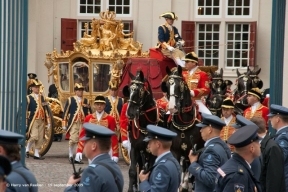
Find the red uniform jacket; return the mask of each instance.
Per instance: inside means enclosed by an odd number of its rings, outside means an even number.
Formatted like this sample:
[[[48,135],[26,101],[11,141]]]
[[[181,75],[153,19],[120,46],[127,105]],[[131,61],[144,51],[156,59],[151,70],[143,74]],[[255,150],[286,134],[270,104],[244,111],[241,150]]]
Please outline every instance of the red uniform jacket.
[[[182,73],[184,78],[188,85],[189,89],[194,91],[195,97],[194,95],[193,99],[198,100],[200,100],[202,96],[206,96],[208,95],[210,91],[209,80],[208,75],[204,72],[197,68],[193,74],[191,75],[190,76],[189,71],[185,71]]]
[[[159,107],[165,110],[166,111],[167,111],[168,101],[166,97],[163,97],[161,98],[156,101],[158,106]]]
[[[85,117],[84,123],[88,122],[91,123],[97,124],[108,128],[112,131],[114,132],[116,127],[116,123],[114,117],[110,116],[105,111],[100,120],[101,121],[98,121],[95,113],[89,115]],[[118,151],[118,142],[116,134],[111,137],[112,143],[112,156],[116,156],[117,157],[119,156]],[[77,152],[83,153],[84,143],[84,141],[81,141],[79,140],[78,145]],[[86,129],[82,128],[79,135],[79,139],[82,138],[84,135],[85,137],[85,130]]]
[[[127,135],[128,126],[129,122],[128,118],[126,117],[126,113],[128,105],[128,103],[125,103],[122,108],[120,116],[120,122],[119,120],[120,126],[121,140],[124,141],[124,140],[128,140]]]
[[[247,119],[250,120],[252,117],[257,116],[255,117],[260,117],[264,118],[264,119],[266,123],[266,127],[268,127],[268,116],[267,116],[269,113],[269,109],[261,104],[259,104],[259,105],[255,112],[253,114],[252,111],[252,107],[247,108],[244,112],[243,116]]]

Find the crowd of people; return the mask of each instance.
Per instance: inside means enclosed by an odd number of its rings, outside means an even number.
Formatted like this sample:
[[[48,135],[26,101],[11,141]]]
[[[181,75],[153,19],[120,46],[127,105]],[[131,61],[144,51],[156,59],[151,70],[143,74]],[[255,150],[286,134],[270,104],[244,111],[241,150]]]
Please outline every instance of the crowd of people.
[[[202,119],[200,123],[196,124],[205,143],[203,151],[196,154],[191,150],[188,157],[190,161],[189,172],[195,179],[194,192],[220,192],[241,191],[276,192],[288,191],[288,107],[272,104],[269,109],[260,103],[261,95],[259,88],[253,88],[247,92],[247,101],[250,106],[244,112],[243,116],[234,114],[234,102],[230,99],[231,92],[229,88],[221,106],[222,112],[221,118],[211,114],[200,98],[210,93],[209,76],[198,68],[198,57],[193,51],[185,55],[179,48],[179,45],[183,46],[184,42],[173,23],[177,16],[172,12],[167,12],[160,15],[165,18],[166,23],[158,27],[158,46],[163,54],[173,59],[178,66],[186,67],[187,71],[182,72],[190,91],[191,98],[196,101]],[[73,175],[68,179],[66,191],[123,191],[124,181],[122,173],[117,163],[119,159],[119,150],[118,141],[121,137],[123,147],[130,149],[128,125],[129,123],[126,116],[127,104],[124,99],[117,96],[119,85],[114,83],[109,83],[109,96],[105,97],[101,95],[96,96],[92,107],[83,95],[84,88],[81,83],[74,83],[75,96],[69,97],[65,105],[62,120],[62,127],[69,136],[68,161],[83,165],[82,158],[83,152],[89,160],[89,164],[80,177]],[[138,176],[140,181],[139,191],[177,192],[181,182],[181,168],[179,163],[173,156],[170,150],[172,140],[177,134],[165,128],[153,125],[147,125],[147,134],[144,140],[148,145],[150,152],[157,157],[153,166],[148,172],[141,171]],[[23,139],[23,135],[0,130],[0,191],[20,191],[5,183],[28,183],[37,184],[36,177],[20,163],[20,157],[18,141]],[[34,160],[45,160],[38,152],[43,142],[43,136],[45,128],[44,122],[48,123],[47,129],[51,129],[51,123],[45,100],[40,93],[41,82],[32,77],[27,98],[26,126],[27,130],[26,137],[27,142],[26,151],[26,158],[30,157],[30,149],[34,145]],[[165,92],[164,97],[156,101],[158,106],[173,113]],[[271,137],[267,129],[269,120],[272,127],[276,130],[276,134]],[[21,191],[38,191],[37,185],[21,188]],[[231,86],[232,82],[227,80],[227,86]],[[93,106],[95,111],[91,112]]]

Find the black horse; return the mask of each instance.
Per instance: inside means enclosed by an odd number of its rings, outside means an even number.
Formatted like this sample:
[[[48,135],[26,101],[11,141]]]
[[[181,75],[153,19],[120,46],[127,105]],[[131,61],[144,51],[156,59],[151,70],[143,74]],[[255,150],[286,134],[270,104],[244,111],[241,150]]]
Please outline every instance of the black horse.
[[[147,148],[147,142],[142,141],[147,133],[146,125],[151,124],[157,125],[157,124],[163,122],[160,118],[160,109],[157,107],[156,102],[153,97],[152,90],[148,81],[144,77],[143,71],[139,70],[135,76],[129,72],[130,79],[132,79],[130,85],[123,88],[123,94],[129,97],[126,115],[129,120],[131,120],[131,123],[129,127],[129,138],[131,143],[131,147],[130,156],[131,162],[129,170],[129,187],[128,192],[133,192],[137,187],[137,172],[136,167],[138,163],[139,168],[145,169],[150,168],[154,164],[156,157],[151,154]],[[163,124],[159,125],[163,127]]]
[[[237,87],[234,93],[235,113],[238,114],[243,114],[244,110],[248,108],[249,106],[247,100],[247,92],[253,88],[257,88],[256,87],[260,89],[263,87],[263,82],[258,76],[261,71],[261,67],[259,70],[250,70],[248,66],[247,71],[247,72],[246,72],[242,74],[237,70],[239,69],[236,70],[237,76]]]
[[[171,122],[169,125],[169,129],[177,133],[177,137],[173,139],[172,144],[171,151],[175,157],[180,163],[182,167],[182,181],[183,183],[185,173],[187,173],[187,169],[190,164],[188,157],[189,152],[191,148],[195,146],[198,149],[204,147],[204,142],[202,139],[199,128],[194,125],[199,122],[196,104],[192,100],[190,95],[190,91],[188,86],[182,75],[182,69],[179,65],[176,70],[172,71],[166,66],[166,71],[168,75],[168,78],[166,82],[163,82],[162,87],[163,91],[167,91],[167,95],[169,99],[168,107],[171,112]],[[189,136],[193,136],[192,138]],[[197,144],[197,146],[194,145]]]
[[[223,100],[226,98],[227,86],[223,79],[223,70],[221,67],[220,73],[215,72],[211,71],[210,72],[212,79],[211,78],[210,89],[211,90],[206,100],[206,103],[208,108],[214,116],[215,115],[221,117],[222,112],[221,107]]]

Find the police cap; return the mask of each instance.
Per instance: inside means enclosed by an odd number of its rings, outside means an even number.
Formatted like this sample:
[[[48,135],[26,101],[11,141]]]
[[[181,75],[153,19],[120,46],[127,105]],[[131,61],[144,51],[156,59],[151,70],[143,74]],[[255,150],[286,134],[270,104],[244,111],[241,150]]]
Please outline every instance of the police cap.
[[[107,139],[111,139],[111,136],[115,135],[115,132],[111,131],[110,129],[103,126],[91,123],[84,123],[83,126],[86,132],[85,136],[80,139],[80,140],[85,141],[83,140],[96,139],[103,139],[103,140]]]
[[[226,125],[223,120],[221,120],[218,116],[202,113],[202,122],[197,124],[196,125],[196,126],[201,128],[205,127],[210,126],[213,128],[221,130],[225,125],[226,127]]]
[[[270,107],[270,114],[269,112],[268,117],[271,117],[277,115],[281,115],[288,116],[288,108],[286,108],[286,107],[274,104],[273,103]]]
[[[17,133],[15,133],[8,131],[4,130],[0,130],[0,144],[18,144],[19,139],[23,139],[24,137],[24,136]]]
[[[242,128],[235,132],[229,137],[227,142],[232,145],[233,145],[237,148],[243,147],[248,145],[255,141],[259,140],[258,133],[257,135],[258,126],[254,125],[249,125],[242,127]]]
[[[1,178],[5,179],[9,174],[11,171],[11,164],[7,158],[1,155],[0,156],[0,178]]]
[[[176,133],[165,128],[153,125],[147,125],[147,128],[148,134],[144,139],[145,142],[147,142],[153,139],[157,139],[167,141],[172,141],[173,138],[177,136],[177,134]]]
[[[238,129],[244,126],[249,125],[256,125],[256,124],[242,116],[243,115],[236,115],[236,123],[231,125],[233,127],[237,129]]]

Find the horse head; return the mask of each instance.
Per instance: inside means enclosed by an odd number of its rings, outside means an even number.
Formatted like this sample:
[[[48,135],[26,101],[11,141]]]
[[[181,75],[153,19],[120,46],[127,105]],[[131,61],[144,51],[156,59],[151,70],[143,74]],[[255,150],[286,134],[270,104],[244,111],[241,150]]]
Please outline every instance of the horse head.
[[[130,119],[139,119],[140,112],[144,109],[144,106],[153,100],[152,90],[149,83],[145,77],[144,79],[144,75],[141,70],[137,70],[135,77],[132,73],[128,72],[131,79],[130,86],[126,85],[123,89],[123,95],[129,97],[126,116]]]
[[[225,95],[225,94],[227,90],[227,86],[223,79],[223,70],[222,67],[219,73],[211,71],[210,70],[211,76],[211,82],[210,86],[211,90],[211,95],[217,94],[224,95]]]
[[[168,77],[167,81],[162,83],[162,90],[164,86],[165,87],[167,94],[168,100],[169,98],[168,106],[169,110],[173,113],[177,112],[178,110],[180,113],[182,108],[187,106],[191,106],[192,104],[190,93],[190,91],[186,82],[182,75],[182,68],[183,67],[179,66],[177,68],[171,71],[167,66],[166,70]]]
[[[251,86],[252,88],[256,88],[256,87],[260,89],[263,87],[263,81],[259,78],[258,74],[259,75],[261,71],[261,68],[259,68],[259,69],[255,71],[256,70],[251,71],[253,70],[249,70],[247,73],[247,74],[251,80],[252,82]]]
[[[210,98],[206,100],[206,103],[208,107],[212,114],[217,116],[220,117],[221,117],[222,113],[222,109],[221,107],[223,100],[223,96],[218,94],[215,94],[210,97]]]

